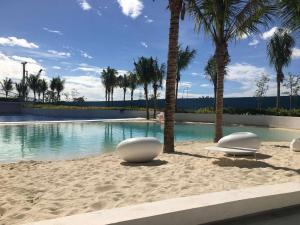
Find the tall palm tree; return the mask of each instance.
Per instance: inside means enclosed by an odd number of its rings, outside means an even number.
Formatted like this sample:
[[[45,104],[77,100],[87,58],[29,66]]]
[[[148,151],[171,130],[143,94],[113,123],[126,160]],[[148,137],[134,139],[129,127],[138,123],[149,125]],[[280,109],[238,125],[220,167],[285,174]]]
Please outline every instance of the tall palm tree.
[[[28,85],[26,81],[24,84],[22,80],[20,83],[16,83],[15,86],[16,89],[18,93],[18,97],[20,98],[24,98],[25,101],[27,97],[29,92],[28,87]]]
[[[123,99],[124,103],[126,99],[126,94],[127,90],[129,87],[129,82],[128,78],[126,74],[123,75],[125,76],[119,76],[119,87],[123,89]]]
[[[28,84],[29,88],[33,91],[34,97],[34,101],[36,101],[36,94],[38,90],[39,84],[39,79],[40,75],[39,74],[35,75],[31,74],[27,79]]]
[[[179,27],[179,20],[184,18],[186,6],[186,4],[190,1],[186,0],[169,0],[170,21],[169,28],[168,53],[167,68],[166,89],[165,102],[166,100],[165,109],[164,137],[164,144],[163,153],[172,153],[175,151],[174,146],[174,126],[175,118],[176,96],[176,83],[178,59],[178,49]]]
[[[277,0],[277,4],[280,16],[283,22],[283,26],[286,27],[292,31],[300,31],[300,0]]]
[[[181,79],[181,72],[186,69],[195,57],[196,55],[196,50],[194,49],[190,49],[188,45],[184,50],[181,46],[179,46],[178,55],[177,69],[176,84],[176,102],[177,104],[178,92],[178,86]],[[177,111],[177,106],[176,109]]]
[[[165,76],[165,64],[163,64],[159,65],[157,60],[155,60],[154,63],[154,73],[152,79],[153,95],[154,105],[153,118],[156,118],[157,105],[158,89],[161,88],[162,88],[163,80]]]
[[[214,56],[210,57],[204,69],[206,77],[210,82],[212,82],[214,89],[214,109],[216,104],[216,99],[217,81],[217,64]]]
[[[61,93],[64,89],[65,80],[60,78],[59,75],[56,79],[56,83],[55,88],[57,92],[57,101],[60,101],[60,95]]]
[[[213,1],[209,0],[194,0],[190,2],[188,9],[190,13],[195,19],[196,28],[199,32],[202,27],[206,34],[210,36],[214,43],[215,47],[215,54],[218,71],[217,81],[216,102],[215,136],[215,141],[218,141],[223,135],[222,129],[223,119],[223,105],[224,79],[225,71],[230,59],[228,49],[228,44],[229,42],[238,40],[242,35],[247,35],[258,32],[260,27],[267,26],[271,20],[271,16],[275,9],[273,0],[217,0]]]
[[[140,84],[141,83],[143,85],[146,102],[147,119],[149,120],[150,116],[149,115],[148,88],[148,86],[151,82],[153,78],[154,70],[154,60],[151,56],[150,58],[140,57],[137,62],[134,62],[135,70]]]
[[[283,81],[284,78],[283,67],[288,66],[291,61],[292,53],[294,45],[295,47],[295,42],[293,38],[288,34],[287,30],[280,28],[274,34],[267,46],[267,53],[269,60],[270,64],[274,66],[276,71],[277,91],[277,97],[276,106],[277,110],[279,109],[280,105],[280,86]]]
[[[103,70],[104,74],[104,78],[102,79],[105,79],[107,83],[106,84],[108,97],[108,101],[113,101],[114,87],[115,89],[118,85],[118,79],[117,74],[118,76],[118,71],[115,69],[109,67],[108,66],[106,70]]]
[[[45,79],[41,79],[43,80],[40,80],[39,89],[42,94],[42,101],[45,102],[45,94],[48,89],[48,84],[46,80]]]
[[[134,92],[138,85],[138,79],[136,73],[132,72],[130,72],[128,78],[129,83],[129,87],[131,94],[130,92],[131,98],[131,108],[133,104],[133,98]]]
[[[11,79],[9,78],[4,79],[2,82],[0,82],[2,88],[5,93],[6,99],[8,98],[8,93],[13,90],[13,83]]]
[[[109,96],[110,91],[109,82],[109,72],[108,74],[107,70],[103,69],[103,71],[101,73],[101,81],[105,88],[105,99],[107,103],[109,100],[109,98],[110,94]]]

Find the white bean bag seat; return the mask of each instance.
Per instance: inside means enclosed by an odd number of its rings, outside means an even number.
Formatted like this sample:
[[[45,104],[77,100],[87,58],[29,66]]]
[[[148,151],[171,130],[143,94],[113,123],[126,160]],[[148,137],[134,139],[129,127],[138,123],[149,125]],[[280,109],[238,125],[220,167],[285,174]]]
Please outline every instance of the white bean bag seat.
[[[296,138],[298,139],[293,139],[291,143],[290,144],[290,150],[297,152],[300,152],[300,138]]]
[[[127,139],[119,143],[116,148],[119,154],[124,161],[134,163],[148,162],[151,161],[160,154],[162,150],[162,146],[161,142],[157,139],[153,137],[142,137],[138,138],[133,138]]]
[[[250,132],[236,132],[238,133],[233,133],[229,135],[225,136],[218,141],[217,146],[211,146],[206,148],[206,150],[213,151],[218,151],[223,152],[230,155],[251,155],[255,154],[258,150],[260,146],[261,142],[260,138],[255,134]]]

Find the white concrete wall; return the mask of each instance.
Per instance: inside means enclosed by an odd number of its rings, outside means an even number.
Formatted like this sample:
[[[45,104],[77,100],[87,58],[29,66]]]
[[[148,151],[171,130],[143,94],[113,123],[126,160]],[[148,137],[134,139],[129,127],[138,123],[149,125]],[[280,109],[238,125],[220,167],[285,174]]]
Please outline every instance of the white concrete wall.
[[[262,126],[280,128],[296,129],[300,129],[300,117],[277,116],[261,115],[238,115],[224,114],[223,116],[224,124],[240,124],[245,125]],[[175,117],[177,122],[178,121],[200,122],[204,122],[213,123],[215,120],[215,115],[213,114],[208,114],[186,113],[177,113]]]
[[[65,217],[28,224],[26,225],[117,225],[199,225],[239,217],[286,207],[295,206],[300,204],[300,183],[284,183],[286,184],[266,185],[236,190],[219,192],[181,198],[172,199],[120,208],[111,209]]]
[[[123,110],[94,110],[88,109],[90,110],[78,109],[67,110],[61,109],[49,109],[29,108],[23,108],[22,111],[23,114],[26,114],[44,116],[66,118],[95,118],[106,119],[127,118],[146,117],[146,113],[145,111]]]

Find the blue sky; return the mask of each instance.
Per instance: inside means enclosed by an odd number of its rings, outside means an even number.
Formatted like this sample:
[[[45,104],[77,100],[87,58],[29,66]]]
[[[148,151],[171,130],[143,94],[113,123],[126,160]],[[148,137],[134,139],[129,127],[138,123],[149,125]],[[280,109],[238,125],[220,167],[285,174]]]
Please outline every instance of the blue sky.
[[[100,80],[100,74],[103,68],[110,66],[116,68],[122,74],[133,69],[133,61],[141,56],[150,56],[157,57],[161,63],[166,62],[169,19],[166,0],[155,1],[145,0],[46,0],[1,0],[0,7],[0,79],[10,77],[17,81],[21,76],[21,61],[25,60],[30,62],[27,68],[30,73],[36,73],[40,68],[44,68],[46,72],[41,75],[47,79],[59,75],[66,79],[66,87],[65,92],[70,93],[74,89],[89,100],[104,100],[104,89]],[[266,43],[277,28],[275,23],[260,34],[252,35],[229,45],[231,60],[225,85],[225,96],[253,96],[255,89],[255,81],[263,73],[269,74],[271,80],[268,95],[275,95],[274,70],[269,65],[266,56]],[[214,51],[214,47],[209,38],[204,36],[202,32],[195,34],[193,21],[187,16],[185,21],[181,22],[180,33],[180,43],[184,46],[188,45],[197,50],[197,56],[188,69],[182,72],[182,81],[180,85],[179,97],[187,96],[186,89],[190,89],[188,97],[212,96],[212,86],[205,78],[203,69],[208,59]],[[294,53],[292,63],[285,71],[300,74],[300,46],[299,35]],[[122,98],[122,91],[117,89],[115,99]],[[139,89],[135,96],[140,96]]]

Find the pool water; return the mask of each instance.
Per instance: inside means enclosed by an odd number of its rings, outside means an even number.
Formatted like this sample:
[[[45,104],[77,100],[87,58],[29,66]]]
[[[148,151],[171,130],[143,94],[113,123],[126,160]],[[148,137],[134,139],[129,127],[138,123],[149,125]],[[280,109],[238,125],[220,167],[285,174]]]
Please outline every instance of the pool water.
[[[41,124],[19,125],[0,125],[0,162],[12,162],[22,160],[46,160],[69,159],[99,154],[114,150],[116,145],[122,140],[133,137],[141,137],[154,136],[163,141],[163,125],[156,123],[132,122],[100,122],[80,123],[61,123]],[[175,125],[175,141],[209,141],[213,140],[214,128],[214,124],[186,123],[179,123]],[[233,126],[224,127],[224,135],[235,132],[248,131],[258,134],[263,141],[287,141],[300,136],[300,131],[273,129],[259,127]]]

